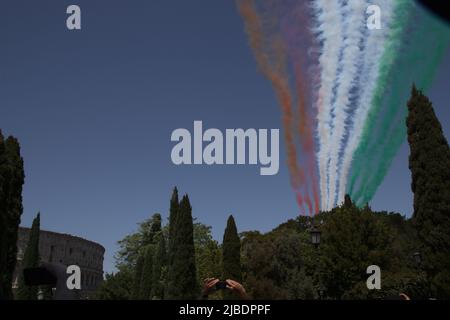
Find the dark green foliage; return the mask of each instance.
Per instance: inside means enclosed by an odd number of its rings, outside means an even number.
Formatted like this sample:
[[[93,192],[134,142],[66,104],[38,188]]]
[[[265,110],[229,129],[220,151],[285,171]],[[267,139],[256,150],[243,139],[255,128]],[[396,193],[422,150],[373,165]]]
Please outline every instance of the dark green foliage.
[[[418,236],[422,244],[421,248],[423,259],[423,267],[432,279],[437,297],[450,297],[449,273],[447,271],[450,265],[450,149],[447,141],[442,131],[441,125],[434,112],[432,104],[424,94],[413,86],[408,106],[409,113],[407,118],[408,140],[410,147],[409,165],[412,175],[412,182],[411,186],[414,193],[414,210],[413,219],[418,232]]]
[[[138,231],[127,236],[123,239],[117,242],[120,248],[115,257],[117,267],[120,269],[123,267],[130,267],[134,268],[137,262],[138,257],[141,255],[141,249],[147,245],[155,243],[154,237],[161,231],[161,214],[155,213],[151,218],[147,219],[137,225],[139,225]]]
[[[164,299],[164,290],[166,277],[167,265],[166,242],[162,233],[158,236],[159,240],[156,251],[153,264],[152,279],[152,286],[151,299]]]
[[[153,278],[153,267],[154,261],[155,249],[154,245],[148,245],[145,249],[144,260],[142,272],[140,288],[139,293],[139,300],[150,300],[151,296],[153,283],[152,284]]]
[[[144,255],[140,254],[137,260],[134,270],[133,285],[132,295],[132,299],[140,299],[140,294],[141,282],[144,264]]]
[[[8,137],[5,141],[0,130],[0,300],[5,299],[12,299],[12,277],[16,265],[17,245],[16,247],[17,240],[18,228],[23,209],[22,204],[22,188],[25,176],[24,173],[23,160],[20,154],[20,146],[16,138]]]
[[[369,265],[378,265],[384,273],[395,268],[395,258],[399,255],[394,249],[394,236],[397,231],[381,218],[382,213],[374,214],[367,208],[361,209],[348,203],[343,206],[334,209],[324,217],[318,217],[325,221],[321,227],[322,231],[322,241],[318,254],[321,258],[316,265],[319,285],[323,285],[326,289],[326,296],[337,299],[343,298],[349,289],[360,283],[364,284],[368,276],[365,271]]]
[[[222,268],[221,264],[222,256],[222,252],[217,241],[212,238],[211,227],[197,222],[194,225],[194,241],[196,257],[195,258],[197,269],[197,277],[200,287],[206,278],[220,278],[222,274]],[[212,295],[208,298],[218,298],[218,295]]]
[[[170,226],[170,232],[173,238],[171,242],[172,248],[170,255],[172,261],[169,261],[168,276],[167,299],[198,299],[199,291],[196,275],[195,250],[193,236],[193,228],[192,209],[187,194],[182,199],[179,206],[179,211],[174,222],[174,227]]]
[[[29,234],[29,238],[22,263],[22,268],[33,268],[39,266],[39,246],[40,224],[40,214],[38,213],[36,217],[33,221],[31,229]],[[20,300],[36,300],[37,298],[38,287],[34,286],[26,286],[24,283],[23,274],[19,278],[19,285],[17,293],[17,298]]]
[[[237,228],[234,219],[232,215],[230,215],[227,221],[227,225],[224,233],[223,240],[223,245],[222,249],[223,253],[222,263],[223,269],[223,273],[222,278],[234,280],[240,282],[242,281],[242,275],[240,254],[241,246],[240,240],[237,232]],[[238,297],[229,291],[225,291],[224,296],[227,299],[234,299]]]
[[[289,299],[310,298],[314,295],[311,276],[312,271],[307,268],[304,260],[311,260],[312,256],[312,248],[308,243],[309,239],[306,230],[301,230],[300,224],[291,220],[266,234],[262,234],[258,232],[247,232],[243,233],[242,247],[242,265],[244,277],[244,285],[251,297],[255,299]]]
[[[382,212],[372,212],[368,206],[362,209],[355,207],[348,199],[342,206],[315,217],[315,221],[308,217],[299,217],[297,221],[291,220],[268,233],[250,232],[243,233],[242,248],[242,260],[244,275],[244,285],[254,299],[316,299],[320,297],[327,299],[358,299],[381,298],[404,292],[415,298],[427,297],[427,283],[422,273],[415,266],[412,255],[416,246],[413,227],[410,222],[398,214]],[[367,267],[372,264],[380,265],[382,272],[382,290],[368,290],[366,286]],[[322,232],[321,244],[316,249],[311,243],[310,229],[314,222]]]
[[[143,237],[142,246],[145,246],[151,244],[156,244],[158,241],[157,237],[161,231],[161,216],[159,213],[155,213],[150,220],[150,227],[146,229]]]
[[[98,288],[95,294],[95,299],[102,300],[129,300],[132,296],[132,290],[133,292],[135,287],[133,284],[133,280],[134,276],[130,270],[121,270],[116,273],[106,274],[105,279]]]
[[[170,200],[169,219],[169,232],[168,236],[169,240],[168,247],[168,263],[172,265],[173,255],[175,251],[173,247],[174,245],[176,222],[177,218],[179,214],[179,200],[177,187],[174,187],[174,189]]]

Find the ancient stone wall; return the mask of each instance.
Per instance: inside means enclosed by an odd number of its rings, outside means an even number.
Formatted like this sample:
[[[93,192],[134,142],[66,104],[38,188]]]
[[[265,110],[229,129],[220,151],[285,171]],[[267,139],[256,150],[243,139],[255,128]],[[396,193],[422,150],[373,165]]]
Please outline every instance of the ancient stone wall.
[[[103,263],[105,248],[99,244],[76,236],[41,230],[40,235],[39,249],[41,261],[53,263],[60,263],[64,265],[78,265],[81,269],[82,278],[81,281],[81,291],[82,296],[87,296],[96,289],[103,279]],[[20,227],[18,237],[18,250],[16,271],[14,277],[13,288],[17,287],[19,270],[21,270],[21,263],[28,241],[30,229],[26,228]]]

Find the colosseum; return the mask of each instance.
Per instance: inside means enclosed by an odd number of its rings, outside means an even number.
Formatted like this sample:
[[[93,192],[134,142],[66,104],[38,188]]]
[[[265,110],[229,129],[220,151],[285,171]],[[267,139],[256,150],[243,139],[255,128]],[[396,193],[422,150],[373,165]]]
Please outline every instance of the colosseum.
[[[88,299],[103,280],[103,262],[105,249],[100,244],[75,236],[48,231],[40,230],[39,249],[41,262],[60,263],[64,265],[78,265],[81,270],[81,289],[80,296]],[[30,228],[19,227],[17,249],[18,247],[17,259],[17,264],[13,280],[13,289],[17,288],[18,282],[18,276],[21,269],[21,263],[27,244],[29,236]]]

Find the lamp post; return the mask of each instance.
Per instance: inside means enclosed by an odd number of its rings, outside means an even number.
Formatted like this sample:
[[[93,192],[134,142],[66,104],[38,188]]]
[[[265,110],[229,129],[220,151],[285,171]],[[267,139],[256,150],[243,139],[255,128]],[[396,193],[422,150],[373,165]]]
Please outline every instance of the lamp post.
[[[319,246],[321,241],[321,232],[313,222],[313,227],[310,229],[311,243],[315,246],[316,250],[317,251],[318,251]],[[318,274],[319,290],[319,299],[322,300],[324,295],[324,289],[321,282],[320,275],[320,271],[318,271],[317,276]],[[316,264],[317,268],[319,265],[319,257],[318,252],[317,252],[316,253],[317,260]]]
[[[321,238],[321,231],[314,225],[310,231],[311,238],[311,242],[317,249],[320,244]]]

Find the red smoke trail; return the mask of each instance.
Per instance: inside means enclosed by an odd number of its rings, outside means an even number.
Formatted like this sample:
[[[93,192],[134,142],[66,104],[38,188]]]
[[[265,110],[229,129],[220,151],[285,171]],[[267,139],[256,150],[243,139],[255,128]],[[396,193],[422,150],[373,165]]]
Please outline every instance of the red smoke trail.
[[[313,196],[314,210],[310,206],[312,214],[317,214],[319,211],[319,194],[317,182],[317,178],[315,156],[315,144],[313,131],[311,123],[311,118],[308,113],[305,99],[306,88],[305,90],[306,82],[303,78],[300,64],[296,63],[294,68],[295,70],[297,92],[298,94],[298,110],[299,116],[298,129],[303,150],[306,155],[306,171],[308,172],[312,185],[311,187]],[[308,192],[304,200],[308,203],[311,204]]]
[[[287,149],[288,165],[291,176],[291,184],[296,191],[304,184],[305,179],[303,170],[297,166],[297,154],[294,139],[294,128],[293,124],[292,99],[289,89],[289,85],[288,78],[285,74],[286,62],[285,51],[280,38],[266,39],[263,34],[263,25],[261,19],[256,11],[255,5],[253,0],[241,0],[237,2],[239,11],[245,22],[246,29],[249,39],[249,43],[252,48],[261,72],[270,80],[278,98],[282,111],[282,120],[285,131],[285,141]],[[264,49],[264,45],[268,39],[271,46],[270,48],[274,55],[272,60],[269,55]]]
[[[315,214],[319,212],[319,194],[317,178],[315,155],[315,145],[313,124],[315,124],[311,115],[312,110],[310,101],[311,97],[307,95],[310,83],[311,83],[316,72],[305,72],[309,66],[318,65],[317,56],[307,51],[315,47],[315,41],[309,28],[307,27],[309,18],[307,5],[303,2],[301,3],[295,3],[294,7],[290,6],[286,8],[282,24],[282,31],[289,46],[289,52],[293,65],[297,95],[298,109],[298,117],[297,127],[303,152],[305,156],[306,170],[310,184],[313,199],[311,200],[308,190],[305,190],[305,200],[309,205],[311,213]],[[312,206],[311,202],[315,203],[312,211]]]
[[[297,203],[300,209],[300,210],[304,209],[304,203],[301,193],[297,191],[296,194]]]
[[[309,195],[305,200],[306,203],[308,207],[309,211],[309,215],[314,215],[312,206],[311,199],[310,200]]]

